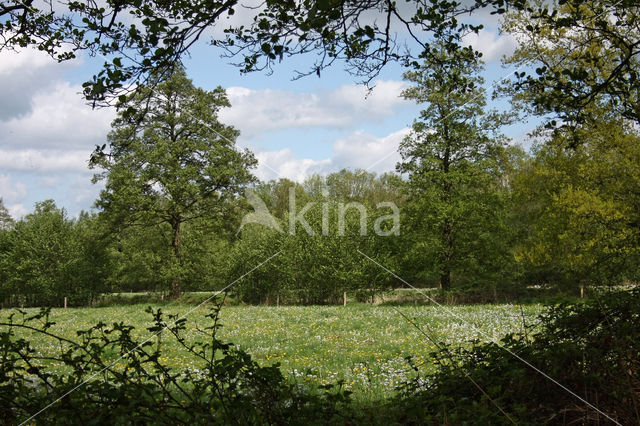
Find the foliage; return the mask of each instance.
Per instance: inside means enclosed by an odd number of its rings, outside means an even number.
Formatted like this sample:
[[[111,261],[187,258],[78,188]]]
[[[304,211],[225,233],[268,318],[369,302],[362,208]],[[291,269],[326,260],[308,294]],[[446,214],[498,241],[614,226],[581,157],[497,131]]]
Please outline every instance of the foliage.
[[[620,116],[640,124],[640,80],[637,75],[640,64],[640,9],[635,1],[596,0],[582,1],[552,1],[532,0],[525,9],[505,15],[502,31],[513,35],[520,43],[514,54],[505,62],[521,67],[535,67],[537,75],[518,74],[516,80],[509,83],[507,92],[515,96],[518,105],[526,107],[530,112],[542,115],[551,113],[568,127],[594,120],[593,108],[607,109],[613,116]]]
[[[482,64],[472,48],[464,48],[451,52],[441,47],[433,50],[418,71],[407,71],[403,77],[414,85],[402,92],[404,97],[426,105],[419,118],[414,122],[413,131],[400,145],[402,161],[398,166],[399,171],[408,174],[410,192],[412,196],[412,232],[414,238],[410,262],[423,268],[422,279],[438,276],[440,288],[447,289],[462,277],[470,276],[479,281],[484,277],[494,280],[508,268],[510,255],[507,213],[508,193],[502,179],[509,160],[504,147],[504,138],[498,134],[498,129],[509,120],[505,115],[486,111],[482,77],[477,76]]]
[[[416,57],[430,54],[432,34],[437,38],[449,32],[448,48],[456,51],[463,35],[483,28],[464,18],[486,12],[504,14],[508,9],[521,24],[506,27],[523,38],[524,50],[543,45],[536,41],[549,40],[561,57],[569,59],[547,61],[546,49],[524,58],[524,62],[538,64],[536,76],[520,72],[514,86],[532,94],[536,107],[564,116],[569,108],[575,118],[583,106],[603,100],[632,119],[638,121],[638,90],[640,83],[637,74],[639,46],[637,35],[638,7],[634,0],[606,0],[545,2],[517,0],[478,0],[467,2],[417,0],[401,3],[378,0],[366,1],[337,0],[333,1],[268,1],[259,9],[241,6],[236,0],[220,1],[122,1],[100,4],[90,1],[53,1],[50,6],[14,0],[0,4],[0,50],[35,47],[60,61],[73,59],[80,50],[106,56],[102,70],[85,84],[84,96],[96,105],[113,103],[137,87],[153,82],[153,75],[170,75],[190,48],[212,28],[223,28],[225,35],[211,40],[213,45],[222,47],[229,56],[240,56],[237,66],[245,72],[272,68],[275,62],[294,55],[317,54],[315,63],[299,75],[320,74],[323,69],[335,63],[345,63],[347,71],[370,83],[390,61],[399,61],[419,67]],[[252,18],[248,25],[225,25],[221,21],[235,14],[238,10]],[[406,39],[398,39],[401,29],[405,31]]]
[[[59,61],[73,59],[79,51],[108,57],[101,71],[85,84],[84,96],[98,104],[110,103],[139,83],[145,84],[153,74],[167,75],[175,71],[175,65],[195,43],[213,28],[224,29],[227,37],[214,38],[211,44],[224,46],[230,54],[240,53],[243,58],[238,65],[245,71],[269,67],[277,58],[314,51],[321,52],[320,59],[311,71],[318,72],[338,59],[346,59],[350,69],[357,74],[373,78],[388,61],[405,58],[402,43],[396,43],[394,28],[398,25],[408,28],[412,39],[421,47],[429,45],[422,35],[431,31],[460,27],[460,31],[479,28],[462,24],[455,18],[490,4],[503,13],[505,0],[480,0],[464,5],[443,1],[416,0],[406,7],[401,7],[392,2],[378,1],[363,2],[342,0],[338,1],[266,2],[261,9],[241,5],[237,0],[219,1],[122,1],[100,4],[90,1],[73,1],[62,0],[51,2],[51,6],[15,1],[4,2],[0,7],[0,50],[32,46],[46,52]],[[249,25],[226,26],[223,21],[239,11],[253,18]],[[366,18],[372,13],[379,14],[385,24],[378,24]]]
[[[12,218],[4,204],[3,200],[0,196],[0,232],[10,229],[13,226],[14,222],[13,218]]]
[[[539,145],[531,161],[514,176],[513,185],[517,208],[527,229],[526,235],[520,242],[516,254],[529,271],[529,275],[540,283],[549,282],[568,285],[613,284],[637,278],[637,265],[640,243],[638,230],[640,201],[637,190],[637,183],[640,178],[640,140],[636,131],[621,120],[607,122],[603,120],[598,123],[582,127],[563,134],[557,132],[545,142]],[[575,148],[567,148],[568,141],[578,137],[579,142]]]
[[[3,303],[11,305],[47,305],[60,306],[63,302],[63,298],[67,297],[69,304],[88,304],[104,290],[101,286],[105,272],[105,259],[103,246],[95,237],[92,225],[93,218],[85,214],[77,221],[69,220],[64,209],[58,209],[52,199],[36,204],[35,211],[16,223],[11,230],[2,232],[3,249],[0,253],[0,275],[4,278],[0,284]]]
[[[212,26],[221,18],[233,15],[237,1],[194,2],[188,1],[161,2],[157,1],[111,1],[101,4],[91,1],[60,0],[40,4],[13,0],[0,4],[0,49],[13,49],[33,46],[60,61],[75,59],[78,52],[87,52],[91,55],[99,54],[109,58],[103,65],[102,70],[84,85],[84,96],[96,104],[120,102],[134,86],[144,86],[153,80],[153,75],[171,75],[176,69],[176,64],[208,27]]]
[[[337,62],[345,62],[347,71],[363,79],[367,83],[371,82],[389,62],[399,60],[406,64],[415,60],[418,56],[429,52],[430,46],[428,35],[453,34],[450,47],[455,49],[455,42],[464,34],[477,31],[483,26],[467,23],[461,17],[470,14],[487,5],[494,7],[498,13],[504,12],[505,0],[461,2],[415,0],[403,5],[391,2],[373,0],[369,2],[338,0],[334,1],[267,2],[263,10],[258,11],[250,25],[228,28],[226,40],[216,40],[214,44],[223,45],[232,56],[242,53],[243,61],[237,64],[243,72],[266,69],[271,70],[274,63],[287,57],[315,51],[319,54],[312,66],[298,73],[298,77],[313,74],[320,75],[323,70]],[[397,40],[398,27],[406,30],[410,45]],[[408,46],[414,47],[413,53]],[[371,16],[380,18],[371,20]]]
[[[74,423],[144,423],[165,424],[188,423],[224,424],[303,423],[319,415],[325,425],[335,421],[338,409],[349,402],[349,393],[333,386],[323,386],[324,393],[305,395],[285,381],[277,366],[261,367],[245,352],[217,339],[219,306],[207,313],[208,324],[197,330],[201,338],[194,342],[186,340],[186,320],[174,314],[166,319],[161,310],[147,309],[153,316],[153,325],[147,329],[154,337],[141,341],[132,336],[134,327],[123,322],[114,322],[111,326],[101,322],[86,330],[77,330],[77,339],[70,339],[50,332],[55,323],[50,320],[50,309],[31,315],[23,311],[14,312],[1,324],[0,351],[4,354],[0,360],[0,417],[5,423],[35,420],[39,423],[53,424]],[[167,334],[198,362],[188,367],[175,368],[166,364],[163,333]],[[20,330],[34,331],[41,339],[51,339],[58,348],[45,354],[38,353],[30,342],[15,335]],[[50,368],[52,362],[62,363],[65,368],[57,370]]]
[[[115,232],[108,237],[107,253],[110,269],[106,279],[106,284],[111,292],[152,291],[165,291],[170,288],[171,283],[168,269],[171,264],[171,255],[165,235],[170,233],[166,226],[158,225],[154,227],[133,226],[123,229],[119,232]],[[107,224],[106,229],[112,228]]]
[[[254,224],[243,227],[232,258],[231,277],[241,276],[254,266],[274,256],[272,260],[254,271],[239,285],[237,290],[245,301],[253,303],[265,301],[276,302],[280,300],[285,303],[298,302],[309,304],[341,302],[345,291],[363,293],[369,298],[391,285],[390,276],[358,251],[375,258],[388,260],[400,244],[400,225],[387,216],[395,212],[387,203],[402,202],[400,179],[387,175],[379,177],[363,171],[352,172],[344,170],[324,177],[312,176],[301,185],[285,181],[271,183],[257,188],[260,194],[279,216],[280,231]],[[289,188],[288,197],[282,192]]]
[[[414,424],[436,423],[537,424],[594,424],[611,423],[612,418],[620,424],[637,424],[640,420],[638,409],[640,383],[638,379],[640,354],[638,322],[640,318],[640,291],[614,293],[578,304],[566,303],[550,308],[541,317],[540,331],[530,334],[526,332],[507,335],[500,344],[476,342],[474,348],[453,348],[444,344],[432,355],[440,367],[434,376],[419,377],[400,386],[404,395],[393,401],[402,422]],[[600,410],[598,412],[548,378],[524,364],[521,358]]]
[[[152,227],[136,226],[125,228],[116,234],[104,237],[110,269],[105,278],[106,285],[111,292],[140,292],[149,291],[166,293],[171,287],[171,278],[175,273],[179,274],[182,288],[186,292],[220,289],[227,283],[228,259],[231,254],[231,245],[230,238],[220,230],[221,225],[218,221],[195,220],[186,224],[181,230],[181,268],[177,271],[173,269],[172,254],[168,239],[171,234],[171,228],[166,224],[160,224]]]
[[[194,87],[183,70],[179,70],[168,79],[159,83],[155,89],[143,89],[150,92],[144,116],[129,117],[123,110],[113,124],[113,130],[109,136],[109,153],[104,153],[104,147],[97,147],[92,157],[92,165],[103,170],[94,179],[106,181],[106,186],[96,204],[104,211],[116,232],[125,227],[133,225],[156,229],[167,236],[172,255],[165,271],[171,282],[171,293],[178,297],[182,291],[182,281],[186,266],[181,251],[183,224],[197,220],[218,221],[232,203],[240,188],[254,179],[248,170],[256,165],[256,160],[248,150],[238,151],[235,146],[236,130],[217,121],[219,110],[230,105],[222,87],[209,92]],[[128,101],[134,104],[147,96],[143,94]]]

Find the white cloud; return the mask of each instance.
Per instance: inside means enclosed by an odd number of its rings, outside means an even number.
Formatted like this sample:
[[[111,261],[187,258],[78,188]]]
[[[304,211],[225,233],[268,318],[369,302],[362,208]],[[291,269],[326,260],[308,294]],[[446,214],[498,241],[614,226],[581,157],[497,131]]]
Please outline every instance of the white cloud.
[[[397,81],[379,81],[368,97],[366,88],[358,85],[346,85],[334,90],[321,91],[317,93],[300,93],[278,90],[252,90],[241,87],[233,87],[226,89],[233,107],[221,112],[221,121],[232,124],[242,132],[243,137],[250,138],[268,131],[305,127],[344,128],[368,121],[377,122],[393,115],[400,106],[410,103],[400,97],[401,90],[406,87],[406,83]]]
[[[409,128],[404,128],[383,137],[379,137],[360,131],[354,132],[341,139],[336,140],[333,145],[334,156],[332,160],[337,168],[359,168],[379,173],[389,172],[395,170],[395,166],[400,159],[398,152],[398,147],[400,143],[410,130]]]
[[[67,208],[75,212],[91,204],[99,188],[93,188],[90,182],[90,171],[87,166],[89,156],[94,145],[104,143],[115,113],[112,109],[93,110],[86,105],[81,95],[82,87],[64,81],[65,72],[82,64],[81,59],[59,64],[45,54],[32,50],[24,49],[18,53],[7,51],[0,52],[0,145],[0,193],[13,217],[17,219],[30,212],[26,207],[38,200],[54,198]]]
[[[2,174],[0,177],[0,196],[5,203],[14,203],[20,201],[25,197],[27,193],[27,189],[26,185],[20,182],[13,183],[11,175]]]
[[[309,176],[315,173],[322,173],[328,170],[332,164],[330,159],[319,160],[305,159],[297,158],[290,149],[286,148],[279,151],[260,152],[256,154],[258,161],[258,167],[255,173],[258,178],[264,181],[285,177],[297,181],[302,181]]]
[[[483,53],[483,61],[487,63],[500,60],[504,55],[508,56],[512,54],[516,48],[518,44],[514,37],[508,34],[501,35],[495,32],[487,30],[480,30],[478,34],[472,33],[468,34],[463,40],[463,44],[467,46],[472,46],[474,49]]]
[[[90,150],[39,150],[32,149],[20,150],[6,150],[0,149],[0,169],[11,171],[29,171],[39,173],[62,172],[89,173],[88,162],[90,154]]]
[[[93,204],[95,200],[99,197],[100,192],[104,187],[104,181],[97,184],[92,183],[88,176],[84,176],[77,176],[69,186],[71,191],[70,198],[72,197],[76,205],[75,208],[87,208],[84,206],[89,206]]]
[[[14,220],[19,220],[23,217],[29,213],[29,211],[23,206],[24,205],[19,203],[17,204],[11,205],[7,207],[8,213],[12,216]]]
[[[4,50],[0,52],[0,57],[3,61],[0,61],[0,75],[5,76],[14,74],[23,74],[35,69],[44,67],[56,62],[50,57],[47,54],[34,49],[25,49],[20,52],[16,52],[8,50]]]
[[[404,128],[383,137],[378,137],[359,130],[333,142],[333,156],[322,160],[315,160],[307,158],[299,158],[288,148],[281,150],[256,153],[259,163],[256,175],[262,180],[278,179],[284,177],[297,181],[301,181],[315,173],[323,174],[338,171],[344,168],[354,169],[358,168],[378,173],[392,172],[400,158],[398,151],[399,144],[411,129]]]
[[[3,147],[22,148],[37,148],[48,149],[59,148],[70,149],[83,147],[85,148],[104,143],[110,127],[110,123],[115,116],[115,112],[111,109],[100,109],[94,110],[85,104],[80,94],[81,86],[73,86],[66,82],[58,82],[53,87],[33,95],[31,111],[24,115],[0,123],[0,142]]]
[[[4,50],[0,52],[0,99],[4,100],[0,104],[0,122],[23,116],[32,110],[34,95],[50,88],[61,76],[64,71],[79,65],[80,60],[70,62],[58,63],[45,53],[32,49],[24,49],[19,52]]]

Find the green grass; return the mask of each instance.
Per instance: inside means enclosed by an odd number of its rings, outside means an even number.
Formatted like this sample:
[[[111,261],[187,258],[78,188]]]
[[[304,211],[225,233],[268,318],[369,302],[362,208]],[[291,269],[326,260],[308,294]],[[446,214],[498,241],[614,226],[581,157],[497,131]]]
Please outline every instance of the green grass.
[[[429,371],[433,368],[428,354],[436,348],[416,327],[408,322],[396,309],[401,311],[437,340],[457,344],[464,344],[473,339],[498,341],[504,334],[522,330],[524,320],[528,324],[535,323],[537,314],[542,310],[541,305],[482,305],[443,307],[431,306],[374,306],[362,304],[351,304],[346,307],[338,306],[226,306],[221,311],[222,328],[219,335],[222,340],[231,342],[248,351],[262,366],[280,362],[283,375],[302,384],[316,385],[330,383],[343,378],[346,387],[354,391],[354,397],[362,400],[377,399],[390,393],[397,384],[410,376],[412,371],[404,357],[410,354],[422,370]],[[136,326],[134,335],[143,340],[151,335],[145,328],[151,326],[151,315],[145,312],[146,304],[113,307],[53,309],[51,319],[57,323],[51,330],[68,338],[75,338],[75,331],[88,328],[99,321],[110,323],[120,321]],[[197,365],[171,338],[164,338],[163,345],[166,364],[179,368]],[[207,325],[207,307],[201,307],[188,314],[187,333],[190,339],[198,339],[198,329]],[[159,306],[167,314],[185,315],[195,307],[175,304]],[[22,332],[43,353],[52,350],[50,341],[40,338],[36,339],[32,333]],[[0,311],[0,316],[5,316],[9,310]]]

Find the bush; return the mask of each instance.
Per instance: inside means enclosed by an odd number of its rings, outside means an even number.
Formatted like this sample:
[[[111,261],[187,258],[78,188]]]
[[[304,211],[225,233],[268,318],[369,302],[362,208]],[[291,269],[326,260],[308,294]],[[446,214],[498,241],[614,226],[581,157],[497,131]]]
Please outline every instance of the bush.
[[[509,424],[511,419],[519,424],[604,424],[613,423],[612,419],[621,424],[640,424],[640,289],[629,293],[625,292],[607,295],[584,302],[565,303],[550,308],[542,317],[539,332],[507,335],[502,341],[504,348],[495,343],[475,343],[471,349],[453,348],[442,345],[440,351],[432,355],[440,370],[431,377],[419,377],[400,386],[401,395],[394,401],[396,418],[406,423],[436,423]],[[605,413],[608,418],[508,353],[505,348],[528,362]]]
[[[145,341],[136,341],[132,336],[133,327],[120,322],[108,326],[102,322],[86,330],[78,331],[78,342],[54,335],[48,309],[43,309],[33,316],[21,310],[11,314],[0,332],[0,423],[7,424],[29,421],[46,424],[301,424],[320,418],[320,423],[332,423],[343,407],[349,403],[349,394],[338,386],[325,386],[323,391],[313,395],[303,394],[293,385],[286,382],[277,366],[261,367],[247,353],[217,339],[219,306],[208,314],[210,325],[199,332],[201,339],[187,341],[186,320],[171,315],[166,322],[161,310],[147,309],[154,317],[154,325],[148,329],[155,338]],[[170,368],[163,357],[161,336],[163,331],[179,342],[184,350],[190,353],[197,362],[181,369]],[[26,339],[16,337],[16,330],[25,330],[35,333],[38,338],[52,340],[56,349],[44,354],[38,353]]]

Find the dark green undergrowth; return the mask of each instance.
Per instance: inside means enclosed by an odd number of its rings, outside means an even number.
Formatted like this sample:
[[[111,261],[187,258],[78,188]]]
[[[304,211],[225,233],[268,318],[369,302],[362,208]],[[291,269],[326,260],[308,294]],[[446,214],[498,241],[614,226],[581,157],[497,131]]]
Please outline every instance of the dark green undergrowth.
[[[208,314],[210,325],[198,330],[202,338],[188,344],[185,338],[186,320],[171,315],[166,320],[161,310],[148,309],[154,318],[154,326],[147,329],[156,335],[154,339],[136,342],[131,333],[133,327],[122,322],[116,322],[110,325],[101,322],[87,330],[78,331],[76,341],[50,333],[49,309],[44,309],[33,316],[19,310],[1,324],[0,345],[0,424],[18,424],[26,421],[36,424],[274,424],[339,423],[343,412],[348,412],[349,393],[339,383],[322,386],[312,392],[302,392],[293,384],[287,383],[277,366],[260,367],[246,352],[217,339],[219,305]],[[163,355],[162,334],[176,340],[198,360],[196,364],[178,368],[169,367]],[[41,337],[57,341],[59,349],[48,353],[38,353],[28,341],[14,336],[17,329],[38,330]],[[57,368],[50,368],[56,362]]]
[[[471,349],[440,346],[440,350],[432,355],[439,366],[437,373],[430,377],[419,377],[401,386],[399,395],[389,406],[390,419],[396,422],[415,424],[613,424],[640,424],[640,290],[629,292],[614,293],[575,303],[564,303],[550,308],[542,315],[539,331],[532,335],[525,333],[507,335],[500,344],[476,342]],[[561,387],[558,383],[577,394],[582,400]]]
[[[147,341],[138,341],[132,337],[132,326],[119,321],[109,325],[101,322],[86,330],[78,331],[75,339],[54,335],[47,308],[34,315],[19,310],[0,325],[0,424],[17,424],[27,421],[31,424],[409,424],[633,424],[640,424],[640,291],[634,290],[548,307],[536,328],[505,336],[500,343],[475,343],[464,348],[441,344],[422,323],[423,336],[439,348],[431,354],[437,372],[425,377],[416,365],[416,377],[398,386],[394,398],[364,403],[355,401],[339,382],[318,386],[302,386],[286,380],[277,366],[260,366],[247,353],[217,338],[219,305],[211,307],[207,325],[197,329],[198,338],[187,338],[186,320],[148,308],[155,322],[148,330],[158,335]],[[164,355],[166,339],[174,339],[198,361],[182,366],[171,366]],[[56,340],[56,349],[41,354],[26,340],[16,336],[21,329],[36,331],[41,338]],[[561,387],[550,378],[577,394],[579,398]]]

